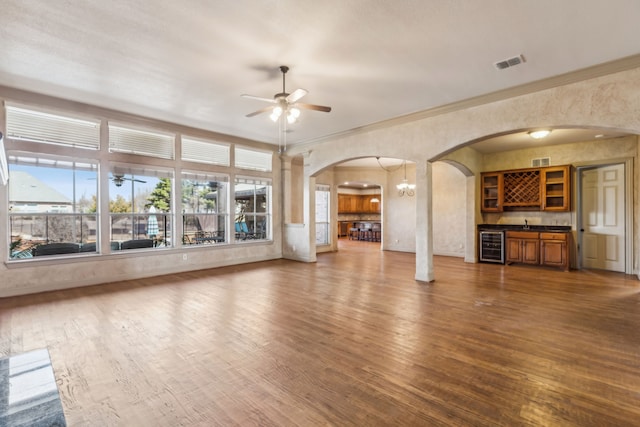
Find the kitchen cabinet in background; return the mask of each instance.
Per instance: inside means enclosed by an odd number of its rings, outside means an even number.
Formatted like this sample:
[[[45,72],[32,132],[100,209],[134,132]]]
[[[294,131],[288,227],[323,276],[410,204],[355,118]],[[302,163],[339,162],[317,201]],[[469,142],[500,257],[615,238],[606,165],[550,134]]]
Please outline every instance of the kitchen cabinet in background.
[[[338,214],[380,214],[380,194],[363,195],[345,194],[338,194]],[[374,197],[379,202],[373,202]]]

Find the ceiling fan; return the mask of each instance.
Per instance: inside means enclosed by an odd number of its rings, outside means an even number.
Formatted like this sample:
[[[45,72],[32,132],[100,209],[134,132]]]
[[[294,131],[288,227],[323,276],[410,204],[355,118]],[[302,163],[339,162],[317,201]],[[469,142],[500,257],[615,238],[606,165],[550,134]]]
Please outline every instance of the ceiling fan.
[[[282,117],[286,117],[288,124],[295,123],[300,115],[300,109],[305,109],[326,112],[330,112],[332,107],[311,104],[307,104],[296,102],[308,93],[307,90],[299,88],[291,93],[287,93],[285,87],[285,76],[290,67],[282,65],[280,69],[282,73],[282,92],[274,94],[273,99],[244,94],[240,95],[243,97],[271,103],[272,105],[261,109],[246,115],[246,117],[252,117],[262,113],[271,112],[270,118],[275,122]]]
[[[112,179],[114,183],[117,187],[121,187],[123,184],[125,180],[131,181],[135,182],[146,183],[146,181],[133,178],[133,174],[131,177],[132,178],[126,177],[122,174],[115,174],[114,172]]]

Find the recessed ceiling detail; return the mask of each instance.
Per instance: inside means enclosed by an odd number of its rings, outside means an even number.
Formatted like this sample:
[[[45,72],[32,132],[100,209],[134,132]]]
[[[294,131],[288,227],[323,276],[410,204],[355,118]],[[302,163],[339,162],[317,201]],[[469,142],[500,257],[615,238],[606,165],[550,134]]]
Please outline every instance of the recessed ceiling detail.
[[[497,62],[494,64],[495,66],[498,70],[502,70],[508,68],[521,64],[525,62],[523,55],[519,55],[514,57],[510,58]]]

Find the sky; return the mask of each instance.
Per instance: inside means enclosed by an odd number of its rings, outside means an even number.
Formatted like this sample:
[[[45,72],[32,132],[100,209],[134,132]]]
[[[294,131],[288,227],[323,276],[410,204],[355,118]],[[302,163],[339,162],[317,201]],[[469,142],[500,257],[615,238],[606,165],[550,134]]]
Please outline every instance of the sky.
[[[25,165],[19,165],[11,164],[9,167],[10,171],[23,171],[28,173],[61,193],[71,200],[73,200],[73,177],[74,171],[69,169],[36,167]],[[94,171],[89,171],[75,170],[76,181],[76,201],[83,196],[89,199],[97,193],[97,173]],[[110,198],[112,199],[119,195],[123,196],[126,200],[130,198],[132,188],[131,181],[126,180],[120,188],[111,183],[109,187]],[[136,194],[144,190],[152,191],[160,180],[155,177],[137,177],[136,178],[147,182],[144,183],[133,182],[133,188]]]

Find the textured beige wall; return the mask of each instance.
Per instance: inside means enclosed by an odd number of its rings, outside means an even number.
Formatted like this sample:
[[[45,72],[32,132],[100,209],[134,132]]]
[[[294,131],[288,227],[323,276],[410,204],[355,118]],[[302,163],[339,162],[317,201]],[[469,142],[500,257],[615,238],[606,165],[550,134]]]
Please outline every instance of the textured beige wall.
[[[302,204],[303,196],[303,180],[299,179],[291,179],[291,197],[292,203],[290,207],[291,209],[291,223],[303,223],[303,202]],[[303,163],[301,158],[295,158],[292,162],[291,168],[293,177],[299,177],[303,176]]]
[[[466,176],[453,166],[443,162],[434,162],[432,170],[433,183],[432,187],[433,191],[433,250],[435,255],[439,255],[465,257],[466,235],[465,223],[467,214],[466,197]]]
[[[569,144],[546,146],[483,155],[483,171],[505,170],[531,167],[531,158],[549,157],[552,165],[563,165],[568,164],[577,165],[601,161],[605,162],[610,160],[637,156],[637,135],[618,138],[589,141]]]

